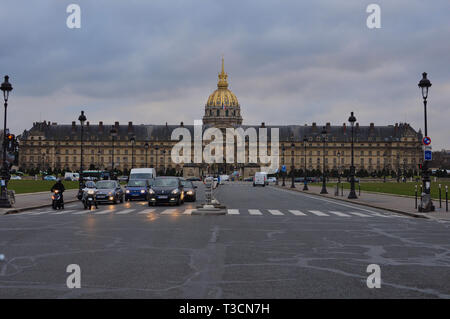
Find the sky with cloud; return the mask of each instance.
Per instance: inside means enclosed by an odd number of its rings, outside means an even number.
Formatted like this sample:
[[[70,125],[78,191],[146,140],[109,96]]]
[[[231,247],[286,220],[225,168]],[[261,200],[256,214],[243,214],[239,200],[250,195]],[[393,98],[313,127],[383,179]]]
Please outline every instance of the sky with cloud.
[[[0,75],[8,74],[14,87],[8,109],[8,125],[16,135],[31,126],[34,121],[44,120],[66,124],[77,119],[82,108],[91,123],[133,122],[137,124],[192,123],[203,116],[205,102],[216,86],[221,57],[225,55],[225,68],[229,75],[230,89],[238,96],[245,124],[265,123],[269,125],[326,123],[342,125],[353,110],[361,125],[385,125],[408,121],[416,129],[423,128],[423,107],[418,83],[425,70],[433,84],[429,97],[428,127],[435,151],[450,147],[450,0],[395,0],[371,1],[349,0],[283,0],[230,0],[226,1],[208,0],[126,0],[0,0]],[[66,8],[71,2],[81,6],[81,29],[68,29]],[[368,29],[366,8],[372,2],[381,6],[381,29]]]

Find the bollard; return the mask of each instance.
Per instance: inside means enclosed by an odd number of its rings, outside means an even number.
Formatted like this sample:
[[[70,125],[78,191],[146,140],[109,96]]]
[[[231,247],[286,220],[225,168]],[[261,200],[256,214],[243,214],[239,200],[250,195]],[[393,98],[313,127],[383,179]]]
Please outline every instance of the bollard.
[[[359,197],[361,194],[360,181],[358,181]]]
[[[415,209],[419,208],[418,207],[417,196],[417,185],[415,185]]]
[[[441,195],[441,184],[439,184],[439,204],[440,208],[442,208]]]
[[[343,196],[343,191],[344,187],[343,186],[343,182],[341,185],[341,196]]]

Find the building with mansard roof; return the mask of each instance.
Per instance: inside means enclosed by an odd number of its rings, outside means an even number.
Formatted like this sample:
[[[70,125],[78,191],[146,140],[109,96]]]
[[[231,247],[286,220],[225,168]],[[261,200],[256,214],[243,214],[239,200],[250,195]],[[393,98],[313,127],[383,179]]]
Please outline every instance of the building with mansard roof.
[[[156,167],[160,173],[168,170],[188,176],[195,176],[213,173],[224,173],[239,172],[241,176],[250,176],[260,169],[259,163],[243,163],[231,162],[207,164],[203,163],[173,163],[171,156],[171,149],[178,141],[171,140],[172,131],[176,128],[185,127],[194,137],[194,125],[144,124],[137,125],[131,122],[124,124],[117,122],[113,124],[106,124],[101,121],[96,124],[86,122],[84,126],[84,167],[106,170],[111,170],[114,161],[114,168],[122,171],[137,167]],[[217,88],[208,98],[204,108],[203,131],[213,126],[223,130],[229,127],[247,129],[253,127],[257,130],[262,127],[267,128],[269,138],[272,129],[277,128],[279,132],[279,163],[290,169],[322,170],[324,157],[326,170],[344,170],[349,168],[351,161],[351,129],[347,124],[333,125],[328,122],[321,126],[315,123],[300,125],[267,125],[263,123],[256,125],[242,125],[241,106],[236,96],[228,87],[228,76],[225,72],[223,58],[222,68],[218,76]],[[385,170],[394,171],[416,170],[422,158],[421,140],[423,134],[406,123],[396,123],[391,125],[377,126],[372,123],[365,125],[356,124],[354,128],[355,164],[356,170],[364,169],[370,172]],[[44,170],[48,168],[79,171],[81,151],[80,147],[81,128],[79,123],[59,124],[45,121],[34,123],[32,127],[21,134],[20,143],[19,167],[23,169],[38,168]],[[322,132],[324,126],[327,133],[325,138],[326,148],[324,155]],[[112,138],[111,131],[117,132],[117,136]]]

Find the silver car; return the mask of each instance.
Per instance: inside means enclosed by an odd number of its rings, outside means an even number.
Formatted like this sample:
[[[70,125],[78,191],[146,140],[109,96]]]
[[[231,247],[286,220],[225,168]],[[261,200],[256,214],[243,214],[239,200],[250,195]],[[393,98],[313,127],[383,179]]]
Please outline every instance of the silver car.
[[[104,180],[96,182],[97,189],[96,194],[96,198],[97,202],[102,203],[107,202],[111,202],[115,205],[119,200],[122,204],[124,200],[124,193],[118,181],[112,180]]]

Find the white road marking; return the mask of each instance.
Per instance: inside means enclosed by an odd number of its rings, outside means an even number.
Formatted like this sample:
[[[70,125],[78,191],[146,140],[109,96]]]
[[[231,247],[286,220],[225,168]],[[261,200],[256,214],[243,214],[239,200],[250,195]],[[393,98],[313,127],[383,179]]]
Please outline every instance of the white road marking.
[[[156,210],[154,209],[148,209],[141,211],[136,214],[149,214],[154,212]]]
[[[90,212],[90,210],[85,209],[87,210],[78,211],[72,214],[73,215],[81,215],[86,214]]]
[[[298,195],[317,200],[331,203],[336,205],[340,205],[346,207],[363,211],[371,213],[375,213],[377,212],[367,209],[361,208],[356,206],[345,204],[341,202],[337,201],[329,200],[315,196],[308,195],[300,192],[296,192],[294,193],[291,191],[284,189],[280,189],[275,187],[271,187],[271,188],[279,191],[286,192],[293,194],[298,194]],[[409,217],[402,216],[400,217],[407,218]],[[380,208],[380,210],[384,210],[382,209]]]
[[[351,217],[351,216],[341,212],[335,211],[329,211],[329,213],[342,217]]]
[[[317,216],[330,216],[320,211],[314,210],[310,210],[308,211]]]
[[[178,210],[176,209],[168,209],[164,210],[161,214],[162,215],[169,215],[174,213]]]
[[[373,216],[388,218],[393,218],[396,216],[391,215],[387,215],[379,213],[372,213]],[[401,216],[402,217],[406,218],[407,217]]]
[[[49,210],[47,211],[39,212],[35,212],[27,213],[27,215],[40,215],[49,213],[53,212],[53,210]]]
[[[278,215],[276,216],[284,215],[281,211],[277,210],[267,210],[273,215]]]
[[[261,211],[259,210],[254,209],[250,209],[248,210],[250,215],[262,215]]]
[[[289,210],[289,212],[296,216],[305,216],[307,215],[302,212],[298,210]]]
[[[125,209],[125,210],[117,212],[116,214],[120,215],[124,214],[128,214],[136,210],[134,209]]]
[[[183,215],[191,215],[192,213],[193,210],[194,212],[194,209],[186,209],[183,213]]]
[[[51,213],[51,215],[60,215],[70,213],[75,211],[77,210],[62,210],[58,211]]]
[[[239,215],[240,213],[238,209],[228,209],[227,212],[229,215]]]
[[[349,214],[350,214],[362,217],[374,217],[372,216],[356,212],[349,212]]]

